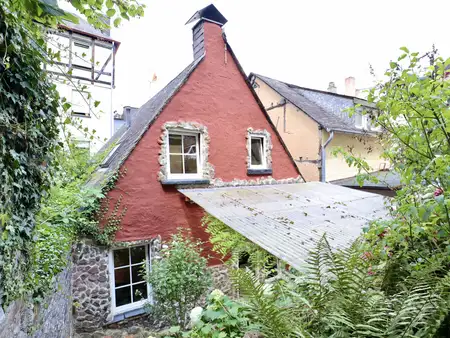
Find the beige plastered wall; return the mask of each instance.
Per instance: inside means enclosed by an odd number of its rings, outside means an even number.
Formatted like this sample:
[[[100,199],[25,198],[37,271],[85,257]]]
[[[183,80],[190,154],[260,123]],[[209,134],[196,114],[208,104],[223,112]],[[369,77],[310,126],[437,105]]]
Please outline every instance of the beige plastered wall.
[[[350,177],[358,174],[358,170],[353,167],[349,167],[342,155],[334,156],[332,154],[333,150],[340,146],[347,151],[352,150],[352,153],[365,160],[371,168],[371,171],[375,171],[389,167],[387,161],[380,158],[382,151],[378,138],[373,136],[365,136],[339,133],[335,133],[333,139],[327,147],[326,150],[326,181],[332,181],[338,179]],[[328,138],[330,133],[323,131],[322,139],[324,143]]]
[[[319,166],[320,162],[320,147],[322,134],[317,123],[296,107],[289,103],[283,106],[267,110],[269,108],[275,106],[284,100],[280,95],[262,81],[256,78],[258,86],[255,90],[267,111],[273,123],[276,127],[293,158],[302,175],[306,181],[320,181],[320,170]]]

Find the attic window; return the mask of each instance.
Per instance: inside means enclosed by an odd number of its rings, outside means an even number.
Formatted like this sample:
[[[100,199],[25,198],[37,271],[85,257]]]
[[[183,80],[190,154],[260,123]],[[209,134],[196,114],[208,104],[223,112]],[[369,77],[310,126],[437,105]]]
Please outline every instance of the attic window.
[[[271,152],[272,146],[271,142],[270,135],[266,130],[254,130],[251,128],[249,128],[247,138],[247,149],[248,153],[247,158],[247,175],[263,175],[272,174],[272,161]]]
[[[250,167],[253,168],[266,168],[265,163],[264,154],[265,150],[264,139],[263,137],[255,136],[251,136],[251,152],[250,156],[251,158],[251,162]]]
[[[199,133],[178,131],[170,131],[168,139],[168,152],[169,156],[168,161],[168,168],[169,178],[175,179],[180,178],[195,178],[200,176],[201,170],[199,150],[200,146],[199,138]]]

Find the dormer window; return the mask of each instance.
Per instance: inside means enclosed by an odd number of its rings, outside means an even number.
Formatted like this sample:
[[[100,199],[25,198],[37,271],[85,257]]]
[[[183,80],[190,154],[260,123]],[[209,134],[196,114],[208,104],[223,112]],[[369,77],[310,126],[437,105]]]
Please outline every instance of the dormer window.
[[[201,169],[199,151],[200,145],[198,133],[171,131],[170,130],[168,140],[168,152],[169,156],[168,161],[168,170],[169,178],[173,179],[182,178],[193,178],[201,176]]]
[[[355,126],[358,128],[363,129],[367,129],[368,125],[367,124],[367,116],[362,114],[361,112],[356,112],[355,115]]]

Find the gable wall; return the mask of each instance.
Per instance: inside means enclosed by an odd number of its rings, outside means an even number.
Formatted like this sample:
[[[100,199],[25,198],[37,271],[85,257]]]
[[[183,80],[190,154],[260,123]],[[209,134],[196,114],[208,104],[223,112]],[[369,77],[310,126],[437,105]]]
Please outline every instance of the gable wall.
[[[351,150],[353,154],[363,159],[368,163],[372,170],[370,171],[377,171],[381,169],[383,164],[386,163],[386,167],[390,166],[381,156],[383,151],[381,146],[377,137],[339,133],[335,133],[334,137],[326,149],[326,180],[331,181],[354,176],[358,174],[357,168],[348,166],[344,159],[341,155],[333,156],[332,151],[341,146],[346,152]],[[330,134],[323,130],[323,143],[328,139],[329,135]]]
[[[205,33],[206,56],[181,89],[172,99],[160,115],[154,122],[125,162],[121,169],[126,168],[126,175],[117,182],[116,188],[109,193],[114,200],[123,195],[122,205],[127,206],[127,212],[122,223],[121,228],[116,237],[116,241],[132,241],[151,238],[160,234],[165,240],[179,227],[190,228],[194,235],[204,240],[208,238],[200,227],[200,220],[204,213],[200,207],[185,201],[184,197],[171,186],[162,186],[157,177],[160,166],[158,159],[161,147],[159,141],[164,123],[171,121],[196,122],[207,127],[210,138],[209,151],[209,162],[215,167],[215,177],[227,182],[235,179],[248,180],[259,178],[247,175],[247,157],[246,140],[248,127],[267,130],[271,133],[273,178],[278,179],[298,177],[298,173],[296,169],[255,100],[243,77],[229,52],[225,52],[220,26],[205,22]]]
[[[273,123],[282,137],[287,147],[295,161],[298,168],[306,181],[320,181],[320,154],[321,134],[319,130],[319,125],[302,111],[292,104],[288,103],[286,106],[286,130],[284,127],[284,107],[278,107],[267,111]],[[255,82],[259,85],[255,90],[266,109],[281,102],[283,97],[280,95],[264,82],[257,78]]]

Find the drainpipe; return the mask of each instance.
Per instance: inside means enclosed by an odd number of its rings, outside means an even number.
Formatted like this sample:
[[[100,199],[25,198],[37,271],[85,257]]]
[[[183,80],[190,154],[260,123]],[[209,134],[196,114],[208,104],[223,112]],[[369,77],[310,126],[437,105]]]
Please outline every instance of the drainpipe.
[[[326,164],[325,166],[326,160],[326,149],[325,149],[332,140],[333,140],[334,136],[334,131],[327,128],[326,131],[330,133],[330,135],[326,142],[322,145],[321,150],[321,182],[326,182],[326,176],[325,178],[326,169],[325,171]]]

